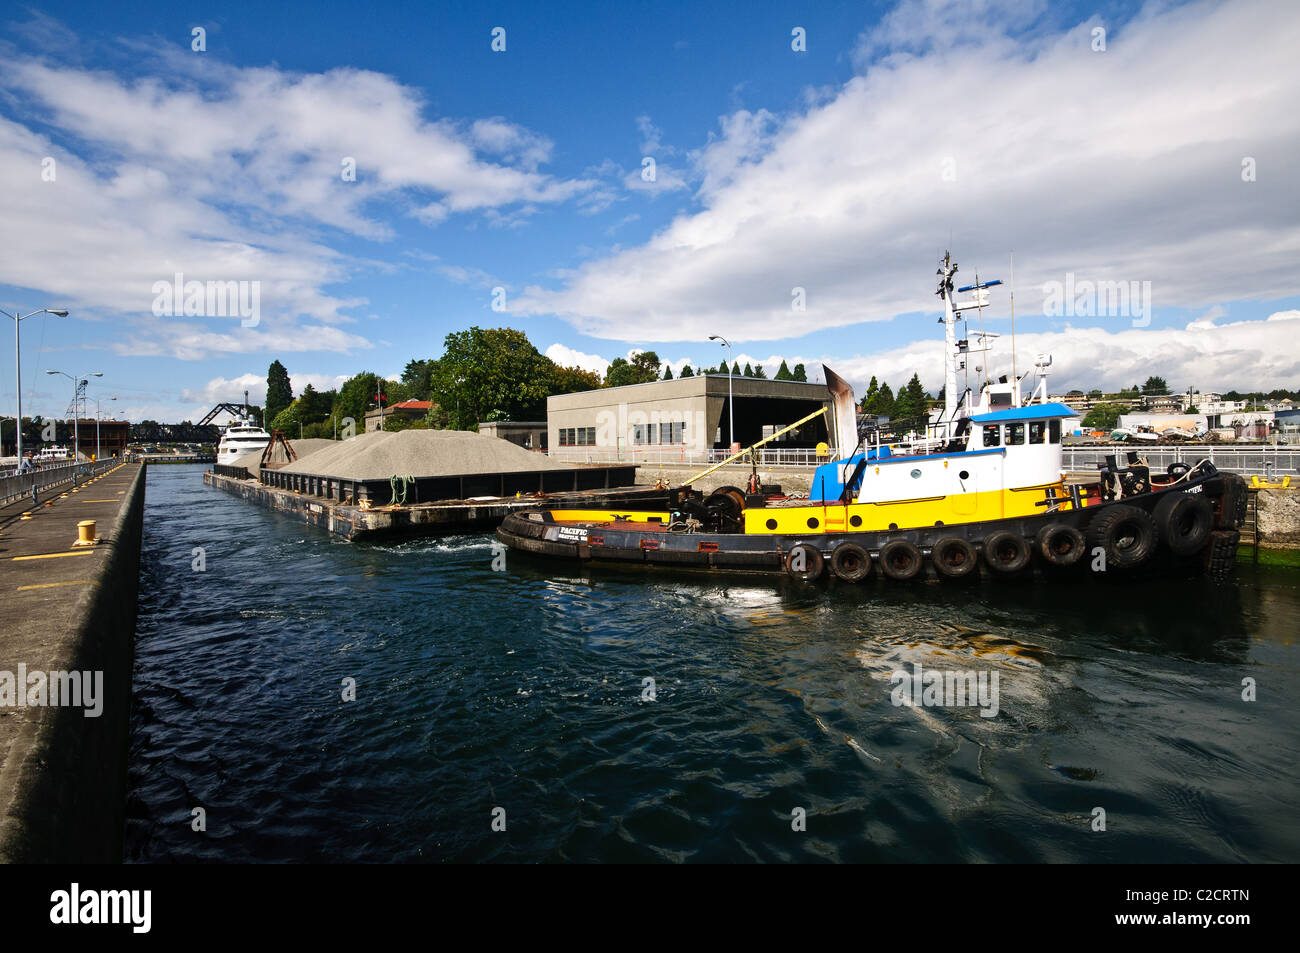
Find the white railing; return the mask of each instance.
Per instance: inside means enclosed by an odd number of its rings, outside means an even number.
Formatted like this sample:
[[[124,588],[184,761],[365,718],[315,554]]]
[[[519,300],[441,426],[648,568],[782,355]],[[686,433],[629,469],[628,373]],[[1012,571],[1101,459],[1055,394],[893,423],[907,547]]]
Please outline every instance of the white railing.
[[[1135,452],[1153,468],[1164,470],[1171,464],[1177,462],[1192,464],[1207,458],[1219,469],[1237,473],[1265,475],[1271,472],[1277,475],[1295,474],[1300,464],[1300,448],[1284,445],[1278,446],[1230,447],[1215,445],[1195,445],[1156,447],[1122,445],[1101,447],[1063,447],[1065,469],[1071,471],[1094,471],[1107,455],[1114,454],[1122,464],[1129,450]]]
[[[0,478],[0,506],[6,505],[42,489],[81,481],[118,465],[119,461],[112,458],[95,462],[70,463],[45,467],[19,474],[13,473]]]
[[[681,447],[641,447],[618,450],[611,448],[577,446],[552,448],[548,453],[555,460],[572,463],[615,464],[621,463],[650,466],[674,465],[709,466],[719,463],[734,455],[734,451],[722,449],[698,450]],[[833,457],[818,455],[816,449],[795,449],[761,448],[757,451],[760,466],[765,468],[787,466],[808,468],[830,461]],[[736,461],[737,465],[747,465],[749,457]]]

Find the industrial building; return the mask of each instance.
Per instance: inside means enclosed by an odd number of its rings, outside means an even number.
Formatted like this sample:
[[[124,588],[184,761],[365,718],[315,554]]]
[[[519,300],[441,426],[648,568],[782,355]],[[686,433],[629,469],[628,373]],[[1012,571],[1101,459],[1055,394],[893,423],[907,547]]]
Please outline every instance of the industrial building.
[[[707,374],[547,397],[547,441],[550,454],[559,459],[577,460],[614,458],[627,459],[653,452],[661,456],[666,451],[696,452],[727,448],[731,441],[743,447],[754,443],[824,407],[828,412],[772,443],[775,448],[809,448],[833,439],[828,433],[831,400],[825,384],[739,377],[730,378],[720,374]],[[729,411],[734,405],[734,422]]]

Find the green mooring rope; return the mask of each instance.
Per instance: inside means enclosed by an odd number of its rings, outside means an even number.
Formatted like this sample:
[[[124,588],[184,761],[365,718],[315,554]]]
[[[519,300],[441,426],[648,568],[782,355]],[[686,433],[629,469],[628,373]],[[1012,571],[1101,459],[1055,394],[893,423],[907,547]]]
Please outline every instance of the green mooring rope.
[[[418,492],[416,488],[416,482],[413,476],[406,476],[392,475],[390,479],[391,495],[391,504],[399,506],[407,505],[407,487],[410,486],[412,494],[412,503],[418,502]],[[401,489],[399,494],[398,484],[401,480]]]

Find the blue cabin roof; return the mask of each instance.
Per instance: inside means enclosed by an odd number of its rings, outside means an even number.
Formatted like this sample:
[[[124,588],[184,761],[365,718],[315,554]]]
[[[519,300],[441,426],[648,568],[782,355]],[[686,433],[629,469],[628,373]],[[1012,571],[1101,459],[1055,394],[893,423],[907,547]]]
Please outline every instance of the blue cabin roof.
[[[1027,420],[1052,419],[1081,416],[1078,412],[1064,404],[1055,402],[1011,408],[970,417],[971,423],[980,424]]]

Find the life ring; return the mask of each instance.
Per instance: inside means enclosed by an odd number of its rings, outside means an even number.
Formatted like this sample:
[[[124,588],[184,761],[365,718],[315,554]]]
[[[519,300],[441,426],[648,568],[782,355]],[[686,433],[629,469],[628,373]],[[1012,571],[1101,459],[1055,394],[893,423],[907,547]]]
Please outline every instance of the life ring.
[[[978,557],[975,548],[966,540],[958,537],[948,536],[937,541],[932,548],[931,559],[935,569],[940,575],[952,579],[964,577],[976,569]]]
[[[1031,553],[1028,543],[1023,536],[1006,530],[993,533],[983,541],[983,553],[986,563],[994,570],[1004,573],[1013,573],[1024,569],[1030,563]]]
[[[792,546],[785,558],[785,567],[790,576],[803,582],[812,582],[820,578],[824,568],[824,558],[820,550],[809,544],[801,543]]]
[[[1085,554],[1086,543],[1083,533],[1074,527],[1063,523],[1052,523],[1040,529],[1035,538],[1035,549],[1043,560],[1052,566],[1063,567],[1074,566]]]
[[[1102,508],[1089,523],[1086,534],[1089,550],[1100,548],[1105,552],[1106,568],[1126,569],[1135,567],[1146,561],[1154,552],[1159,538],[1156,524],[1151,515],[1138,507],[1126,504],[1111,504]]]
[[[922,558],[920,550],[911,542],[901,539],[896,539],[885,544],[880,550],[879,563],[883,572],[895,581],[906,581],[915,578],[922,569]]]
[[[1153,516],[1160,537],[1174,554],[1181,556],[1192,555],[1204,547],[1213,529],[1214,517],[1213,507],[1203,495],[1178,492],[1168,494],[1156,504]]]
[[[836,547],[832,553],[831,560],[831,569],[835,576],[844,581],[854,583],[861,581],[870,573],[871,565],[871,558],[869,552],[859,545],[852,543],[845,543]]]

